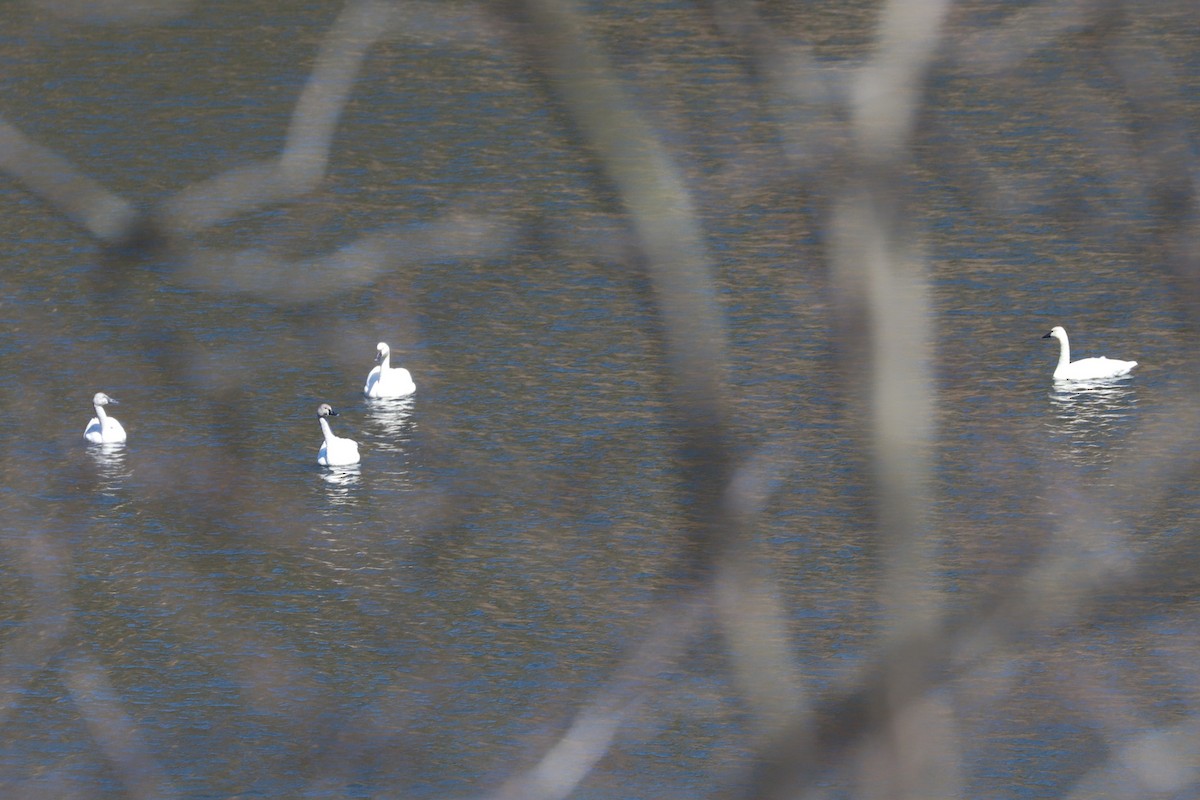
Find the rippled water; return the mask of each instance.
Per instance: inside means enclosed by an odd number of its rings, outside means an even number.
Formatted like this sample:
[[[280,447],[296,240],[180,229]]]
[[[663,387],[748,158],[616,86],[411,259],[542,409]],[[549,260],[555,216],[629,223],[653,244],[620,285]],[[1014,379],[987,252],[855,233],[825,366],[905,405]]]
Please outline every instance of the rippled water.
[[[1095,468],[1099,471],[1127,450],[1128,437],[1135,424],[1138,398],[1132,378],[1121,380],[1105,381],[1077,384],[1055,385],[1048,396],[1051,410],[1046,421],[1050,439],[1065,459],[1085,469]]]
[[[377,787],[402,787],[404,797],[458,796],[497,781],[541,751],[637,636],[654,600],[677,580],[682,519],[656,323],[641,275],[604,257],[585,258],[547,238],[499,258],[426,263],[301,308],[187,283],[163,263],[123,280],[75,231],[56,226],[17,188],[5,192],[7,259],[30,266],[3,279],[9,328],[0,336],[8,517],[0,626],[16,635],[45,624],[46,586],[56,587],[70,624],[60,663],[108,682],[84,692],[38,662],[5,721],[0,779],[48,796],[69,783],[84,796],[119,796],[124,788],[86,719],[126,719],[182,796],[378,796]],[[1054,232],[993,234],[968,209],[930,191],[931,288],[938,319],[935,525],[944,538],[938,580],[956,602],[1009,579],[1038,552],[1074,490],[1109,486],[1112,464],[1137,448],[1140,425],[1176,395],[1185,359],[1169,294],[1132,258],[1080,250]],[[785,466],[758,536],[789,611],[796,659],[818,693],[857,664],[876,625],[875,559],[860,421],[847,409],[825,282],[796,245],[795,200],[782,193],[710,222],[722,305],[729,319],[736,426],[746,453],[765,453]],[[543,109],[519,114],[511,101],[533,91],[514,83],[502,58],[472,49],[438,87],[406,77],[410,55],[390,50],[350,111],[352,136],[333,171],[336,201],[294,224],[320,249],[400,207],[435,208],[459,186],[504,195],[526,170],[537,187],[567,185],[539,208],[561,228],[594,226],[597,252],[612,255],[607,215],[580,198],[588,164],[548,146]],[[212,64],[202,50],[157,77],[179,85],[161,93],[138,81],[111,90],[145,117],[149,135],[115,111],[77,108],[116,67],[85,69],[49,98],[68,107],[70,151],[118,184],[177,186],[277,146],[289,105],[274,95],[220,115],[229,88],[188,83]],[[665,684],[658,706],[634,718],[599,777],[579,797],[698,796],[743,759],[740,707],[723,677],[719,642],[704,640]],[[1067,771],[1093,746],[1080,710],[1035,714],[1050,691],[1033,668],[964,725],[971,788],[1036,798],[1038,777]],[[1141,362],[1130,379],[1065,389],[1049,380],[1058,350],[1039,339],[1054,323],[1067,326],[1078,357],[1103,354]],[[414,373],[418,394],[400,401],[367,401],[360,392],[379,339]],[[124,446],[85,446],[82,435],[93,391],[113,392],[130,441]],[[361,466],[318,468],[317,403],[338,407],[334,430],[361,443]],[[1077,634],[1083,645],[1132,652],[1170,624],[1143,634],[1100,628]],[[153,47],[124,31],[84,47],[101,66]],[[271,80],[294,90],[305,74],[281,49],[262,47]],[[251,34],[205,14],[157,37]],[[50,578],[25,563],[30,531],[46,534]],[[52,118],[29,103],[20,122],[49,138]],[[272,42],[289,26],[260,8]],[[335,788],[309,782],[332,773],[347,778]],[[710,64],[716,84],[730,64]],[[28,90],[37,74],[12,79]]]

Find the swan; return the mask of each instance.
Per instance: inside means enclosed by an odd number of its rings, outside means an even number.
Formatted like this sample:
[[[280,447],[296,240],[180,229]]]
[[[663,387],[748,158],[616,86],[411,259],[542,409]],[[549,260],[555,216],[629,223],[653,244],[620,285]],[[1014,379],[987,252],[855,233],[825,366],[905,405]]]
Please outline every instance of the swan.
[[[93,403],[96,414],[89,422],[84,435],[88,442],[100,444],[126,443],[126,433],[119,421],[113,417],[107,415],[103,407],[110,404],[119,404],[118,400],[102,392],[94,394]]]
[[[1085,358],[1074,362],[1070,361],[1070,348],[1066,331],[1062,326],[1055,326],[1041,338],[1054,338],[1060,342],[1060,357],[1052,378],[1057,381],[1086,380],[1099,380],[1127,375],[1139,362],[1096,357]]]
[[[403,367],[391,368],[390,363],[390,347],[381,341],[377,346],[376,366],[369,372],[363,391],[366,397],[375,399],[404,397],[413,394],[416,388],[409,371]]]
[[[322,403],[318,408],[317,412],[318,420],[324,436],[324,441],[319,450],[317,457],[317,463],[323,466],[346,466],[359,463],[360,459],[357,442],[353,440],[334,435],[327,420],[327,416],[339,416],[337,412],[327,403]]]

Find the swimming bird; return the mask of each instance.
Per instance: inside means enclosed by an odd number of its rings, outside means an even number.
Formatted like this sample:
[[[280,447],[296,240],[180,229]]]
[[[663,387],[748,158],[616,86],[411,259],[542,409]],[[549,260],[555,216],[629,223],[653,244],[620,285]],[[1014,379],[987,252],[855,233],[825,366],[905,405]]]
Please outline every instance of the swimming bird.
[[[413,394],[416,388],[410,373],[407,369],[400,367],[394,368],[390,367],[390,347],[381,341],[377,346],[376,366],[369,372],[363,392],[366,397],[375,399],[404,397]]]
[[[85,430],[85,437],[90,443],[105,444],[125,443],[127,438],[125,430],[116,418],[108,416],[103,407],[110,404],[115,405],[120,403],[115,399],[102,392],[94,394],[93,403],[96,414],[89,422]]]
[[[1070,348],[1066,332],[1062,326],[1055,326],[1041,338],[1056,338],[1060,343],[1060,357],[1052,378],[1057,381],[1088,380],[1099,380],[1127,375],[1139,362],[1110,359],[1104,356],[1086,358],[1074,362],[1070,361]]]
[[[327,420],[328,416],[339,416],[337,412],[327,403],[322,403],[318,408],[317,415],[324,437],[324,441],[319,450],[317,458],[317,463],[323,466],[346,466],[359,463],[360,459],[357,442],[353,440],[334,435]]]

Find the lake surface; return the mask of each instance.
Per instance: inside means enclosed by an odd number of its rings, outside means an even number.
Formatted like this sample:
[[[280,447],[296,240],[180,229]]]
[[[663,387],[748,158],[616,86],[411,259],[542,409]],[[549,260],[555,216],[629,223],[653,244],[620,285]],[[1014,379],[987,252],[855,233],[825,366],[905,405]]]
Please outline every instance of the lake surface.
[[[0,574],[0,785],[10,797],[465,797],[484,793],[539,758],[640,637],[658,602],[682,585],[685,507],[656,310],[610,194],[502,36],[448,35],[435,25],[374,49],[342,118],[328,179],[318,192],[205,231],[196,244],[229,250],[263,242],[292,259],[330,251],[373,229],[402,222],[412,249],[392,271],[291,301],[194,269],[167,254],[116,260],[15,181],[1,181],[0,392],[6,414]],[[1147,234],[1153,222],[1127,176],[1078,190],[1111,224],[1056,226],[1057,209],[980,207],[938,173],[936,131],[919,140],[914,215],[924,230],[935,328],[936,421],[931,516],[941,544],[932,584],[953,611],[1016,577],[1078,504],[1117,486],[1118,465],[1158,456],[1148,426],[1189,394],[1195,374],[1185,313]],[[734,431],[744,455],[767,451],[783,466],[755,538],[787,612],[791,653],[817,699],[866,660],[879,629],[878,561],[855,386],[839,365],[834,301],[810,202],[769,172],[771,148],[739,62],[689,7],[665,3],[597,10],[615,59],[694,185],[728,331]],[[280,10],[270,3],[210,4],[152,26],[86,27],[23,4],[0,12],[5,118],[119,194],[147,208],[224,169],[277,153],[314,53],[340,6],[316,1]],[[1138,731],[1194,715],[1196,604],[1151,599],[1136,624],[1118,614],[1026,646],[1005,665],[956,689],[965,797],[1056,798]],[[619,732],[612,751],[572,797],[703,797],[735,783],[751,757],[745,715],[717,635],[701,637]],[[1044,110],[1068,78],[1035,75],[1026,118],[1011,85],[935,80],[930,113],[981,139],[996,171],[1039,185],[1081,181],[1075,133]],[[1039,338],[1056,323],[1068,328],[1076,358],[1099,354],[1140,361],[1132,379],[1070,390],[1051,384],[1058,345]],[[830,65],[867,53],[872,7],[818,5],[809,34]],[[415,375],[417,394],[401,401],[367,401],[361,391],[379,340]],[[338,408],[333,430],[360,442],[362,464],[334,471],[316,466],[319,402]],[[86,446],[82,435],[96,390],[116,396],[127,445]],[[1195,499],[1181,489],[1147,528],[1149,548],[1195,534]],[[454,214],[502,219],[486,242],[419,246]],[[1195,59],[1175,66],[1197,86]]]

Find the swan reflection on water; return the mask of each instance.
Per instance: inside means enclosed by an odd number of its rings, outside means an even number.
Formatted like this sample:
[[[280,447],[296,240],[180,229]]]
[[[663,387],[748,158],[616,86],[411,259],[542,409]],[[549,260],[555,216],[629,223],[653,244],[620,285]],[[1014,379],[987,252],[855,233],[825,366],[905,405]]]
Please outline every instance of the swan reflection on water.
[[[414,397],[410,395],[404,398],[371,400],[365,405],[366,416],[375,429],[373,433],[378,440],[376,448],[395,451],[403,449],[403,445],[411,441],[415,427],[414,416]]]
[[[119,443],[110,443],[89,446],[86,450],[96,467],[97,473],[97,489],[100,493],[112,496],[123,487],[125,482],[133,473],[127,462],[126,445]]]
[[[1137,398],[1132,381],[1125,377],[1086,381],[1057,382],[1049,395],[1052,412],[1047,419],[1053,437],[1066,447],[1065,453],[1070,460],[1089,465],[1108,463],[1121,447],[1120,436],[1127,431],[1137,404]]]
[[[331,502],[337,505],[350,504],[354,502],[355,491],[361,482],[361,470],[359,465],[331,467],[321,470],[320,475],[325,485],[326,494]]]

